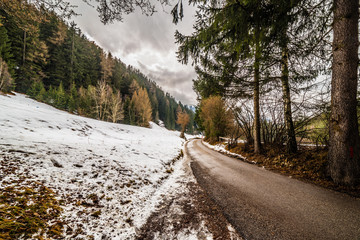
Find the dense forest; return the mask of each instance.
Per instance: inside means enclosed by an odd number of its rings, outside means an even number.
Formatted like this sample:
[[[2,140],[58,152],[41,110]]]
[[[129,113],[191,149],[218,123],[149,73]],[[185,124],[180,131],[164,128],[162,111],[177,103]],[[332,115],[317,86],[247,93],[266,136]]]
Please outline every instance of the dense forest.
[[[53,12],[23,1],[2,1],[0,12],[0,46],[1,82],[0,89],[5,92],[13,90],[27,94],[34,99],[48,103],[56,107],[73,113],[108,121],[144,126],[148,126],[148,121],[162,122],[166,128],[179,130],[183,127],[177,123],[177,114],[182,113],[188,113],[189,119],[186,130],[190,133],[194,133],[194,114],[190,108],[177,101],[153,81],[131,66],[127,66],[119,59],[106,52],[95,43],[88,40],[75,23],[68,23]]]

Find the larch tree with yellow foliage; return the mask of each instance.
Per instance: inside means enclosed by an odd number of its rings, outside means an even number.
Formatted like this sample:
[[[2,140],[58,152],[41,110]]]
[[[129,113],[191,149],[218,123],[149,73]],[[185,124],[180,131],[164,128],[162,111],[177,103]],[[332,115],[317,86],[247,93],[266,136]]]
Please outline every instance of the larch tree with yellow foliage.
[[[176,123],[180,125],[181,127],[181,132],[180,136],[181,138],[185,138],[185,133],[184,135],[187,126],[190,120],[190,118],[188,114],[183,110],[179,110],[181,111],[177,111],[177,119]]]
[[[205,138],[211,142],[215,142],[220,140],[220,136],[226,136],[229,130],[233,124],[233,116],[231,110],[228,109],[224,100],[219,96],[213,96],[202,100],[200,106],[201,110],[200,117],[203,123],[205,130]]]
[[[149,121],[151,121],[152,114],[152,110],[150,101],[146,89],[142,88],[139,88],[139,89],[135,91],[132,97],[131,104],[133,105],[135,116],[135,120],[138,126],[139,125],[145,127],[149,127]]]

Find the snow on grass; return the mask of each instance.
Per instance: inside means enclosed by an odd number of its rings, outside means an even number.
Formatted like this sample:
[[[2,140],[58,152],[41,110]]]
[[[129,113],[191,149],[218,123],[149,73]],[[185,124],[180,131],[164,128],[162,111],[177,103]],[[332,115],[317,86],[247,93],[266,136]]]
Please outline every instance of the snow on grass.
[[[173,162],[182,148],[183,142],[179,137],[179,132],[172,132],[151,123],[151,129],[104,122],[69,114],[42,103],[31,100],[21,93],[14,96],[0,96],[0,157],[6,160],[9,165],[12,160],[17,168],[11,173],[0,172],[0,190],[12,184],[26,172],[31,180],[40,182],[54,190],[63,205],[62,219],[67,223],[64,228],[66,238],[71,239],[85,237],[92,237],[96,239],[130,239],[135,238],[137,230],[142,226],[164,196],[181,185],[179,180],[183,175],[181,161]]]
[[[225,154],[228,155],[245,160],[246,160],[246,157],[243,156],[239,154],[233,153],[225,149],[225,145],[220,143],[221,144],[212,145],[205,141],[202,141],[204,145],[208,147],[209,148],[214,150]]]
[[[213,238],[212,234],[208,231],[207,227],[206,227],[204,222],[203,221],[198,229],[185,229],[177,235],[178,239],[197,240],[201,239],[204,240],[212,240]]]

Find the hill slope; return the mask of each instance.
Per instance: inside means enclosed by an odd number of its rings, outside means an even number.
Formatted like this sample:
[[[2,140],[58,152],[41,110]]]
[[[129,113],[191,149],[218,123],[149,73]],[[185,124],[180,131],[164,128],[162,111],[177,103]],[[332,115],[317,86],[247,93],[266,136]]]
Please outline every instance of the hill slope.
[[[179,180],[182,173],[181,163],[173,161],[179,154],[183,144],[178,132],[172,132],[153,124],[151,129],[104,122],[69,114],[46,105],[32,100],[21,94],[14,96],[0,96],[0,191],[10,186],[27,185],[25,179],[41,183],[54,190],[57,199],[63,203],[63,211],[61,215],[65,222],[64,229],[68,238],[92,236],[97,239],[105,237],[116,239],[134,238],[137,229],[143,225],[161,199],[162,195],[168,194],[180,184]]]

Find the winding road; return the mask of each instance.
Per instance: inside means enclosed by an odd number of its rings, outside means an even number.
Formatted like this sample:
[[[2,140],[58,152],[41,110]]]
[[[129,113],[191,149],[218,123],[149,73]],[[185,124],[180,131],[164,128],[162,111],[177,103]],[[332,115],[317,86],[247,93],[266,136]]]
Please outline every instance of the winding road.
[[[344,239],[360,240],[360,199],[352,198],[344,194],[325,189],[284,176],[221,154],[210,149],[203,145],[201,140],[197,139],[187,143],[186,150],[192,161],[191,166],[194,174],[198,182],[221,209],[230,222],[245,239]]]

